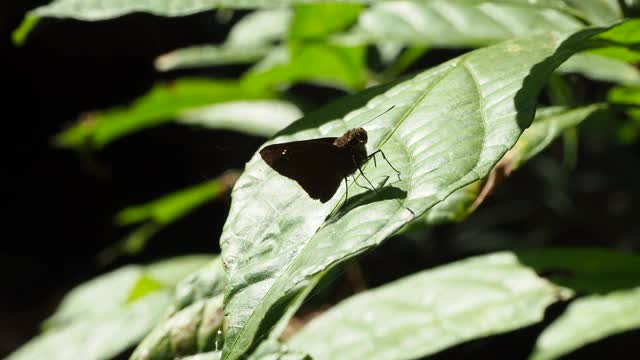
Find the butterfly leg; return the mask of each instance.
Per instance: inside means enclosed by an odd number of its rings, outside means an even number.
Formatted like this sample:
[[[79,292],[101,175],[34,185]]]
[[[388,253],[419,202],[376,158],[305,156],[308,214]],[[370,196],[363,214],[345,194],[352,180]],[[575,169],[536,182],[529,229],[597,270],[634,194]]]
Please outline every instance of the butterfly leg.
[[[358,183],[356,178],[353,174],[352,176],[353,180],[355,184],[361,188],[368,190],[372,190],[371,189]]]
[[[344,179],[345,183],[345,197],[344,202],[345,204],[348,198],[348,184],[346,176]]]
[[[368,156],[367,159],[368,161],[368,159],[373,157],[374,161],[374,166],[375,164],[375,155],[379,153],[381,154],[383,158],[387,163],[396,173],[398,177],[399,182],[401,179],[400,175],[401,175],[400,171],[398,170],[389,162],[384,153],[381,149],[378,150]]]
[[[358,169],[360,173],[365,179],[369,184],[374,191],[377,192],[377,190],[376,188],[364,174],[362,170],[361,166],[358,166]]]

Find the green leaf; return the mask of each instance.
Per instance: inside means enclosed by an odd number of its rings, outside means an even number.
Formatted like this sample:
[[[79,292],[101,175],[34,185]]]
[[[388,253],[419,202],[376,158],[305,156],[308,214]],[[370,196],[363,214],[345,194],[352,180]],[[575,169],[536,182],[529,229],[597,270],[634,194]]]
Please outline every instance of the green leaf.
[[[247,360],[312,360],[310,356],[301,351],[291,351],[287,345],[275,340],[269,339],[262,342],[255,352],[249,356]]]
[[[222,294],[225,284],[225,276],[220,258],[216,258],[203,267],[187,276],[176,286],[174,303],[168,308],[164,320],[156,325],[149,335],[142,341],[133,354],[132,359],[170,359],[212,349],[221,349],[223,340],[220,331],[222,316]]]
[[[285,101],[271,100],[255,100],[251,101],[242,101],[230,102],[209,106],[188,111],[181,114],[178,122],[186,124],[202,126],[208,128],[238,131],[247,134],[266,137],[270,137],[290,124],[302,116],[302,112],[294,105]]]
[[[640,62],[640,52],[625,47],[619,46],[605,46],[597,49],[589,50],[588,53],[593,54],[604,56],[634,64]]]
[[[143,129],[161,124],[179,116],[181,112],[207,105],[229,101],[272,97],[270,93],[262,89],[249,88],[235,82],[187,79],[183,79],[173,83],[157,85],[148,93],[140,98],[128,107],[118,108],[89,114],[76,125],[60,134],[56,138],[56,142],[59,146],[70,147],[76,147],[86,145],[96,148],[100,148],[117,139]]]
[[[164,288],[164,285],[152,278],[143,274],[142,275],[131,290],[128,298],[127,303],[133,302],[147,295],[152,292],[160,290]]]
[[[619,44],[628,45],[635,45],[640,43],[640,19],[631,19],[599,35],[597,38]]]
[[[63,300],[55,314],[44,323],[47,331],[31,340],[8,358],[12,360],[31,359],[51,359],[55,360],[82,359],[109,359],[119,354],[136,343],[153,328],[172,301],[172,291],[177,281],[193,270],[202,266],[211,260],[211,256],[198,256],[194,255],[174,258],[145,266],[130,265],[98,277],[73,289]]]
[[[158,285],[157,289],[172,289],[184,276],[211,260],[211,256],[192,255],[173,258],[161,261],[145,266],[129,265],[97,277],[72,289],[63,299],[55,313],[44,323],[47,328],[62,326],[77,320],[100,315],[119,308],[124,305],[131,303],[131,298],[141,279],[146,277]]]
[[[328,268],[378,245],[401,227],[445,198],[454,191],[486,176],[533,119],[537,95],[550,74],[557,66],[582,47],[589,38],[603,30],[591,29],[572,35],[547,34],[514,40],[465,54],[392,87],[382,94],[374,96],[386,88],[373,89],[346,99],[306,116],[281,132],[271,143],[341,135],[348,129],[360,126],[394,106],[391,110],[366,126],[369,136],[368,151],[382,150],[402,175],[402,181],[393,181],[375,193],[350,184],[348,201],[343,206],[344,189],[340,188],[332,200],[323,204],[313,200],[292,180],[278,175],[256,155],[251,160],[234,188],[232,205],[221,239],[224,261],[229,275],[225,298],[225,313],[228,323],[223,359],[238,359],[255,347],[257,341],[278,319],[295,294],[306,286],[310,278]],[[375,184],[395,175],[385,164],[374,167],[369,163],[364,171]],[[348,109],[356,109],[345,116]]]
[[[218,257],[205,266],[187,276],[176,286],[174,307],[174,311],[179,310],[198,301],[215,297],[222,293],[226,284],[225,273],[223,268],[221,259]]]
[[[104,20],[136,12],[144,12],[162,16],[183,16],[219,8],[230,9],[273,8],[290,5],[318,2],[326,2],[326,0],[177,0],[156,0],[150,1],[120,0],[55,0],[48,4],[37,8],[29,13],[31,16],[46,17],[71,18],[88,21]],[[366,1],[350,0],[344,2],[368,2]]]
[[[507,152],[494,170],[505,173],[497,176],[504,176],[508,175],[534,156],[547,147],[566,130],[574,127],[586,119],[592,114],[602,108],[601,104],[594,105],[573,109],[569,109],[562,107],[554,107],[538,109],[535,119],[531,126],[524,131],[512,149]],[[491,190],[496,185],[487,179],[477,181],[455,191],[443,201],[436,205],[424,214],[407,225],[402,231],[409,232],[420,230],[436,225],[462,221],[476,209],[484,199],[487,190]]]
[[[81,318],[69,325],[48,331],[36,337],[8,357],[7,360],[27,360],[40,359],[61,360],[78,359],[95,360],[110,359],[138,342],[155,324],[171,301],[171,296],[167,291],[153,293],[127,305],[88,317]]]
[[[274,42],[284,39],[289,27],[291,13],[290,9],[275,9],[273,10],[262,10],[253,12],[245,16],[234,25],[224,43],[218,46],[197,46],[173,51],[156,59],[156,68],[161,71],[166,71],[178,69],[228,64],[236,64],[251,63],[260,59],[266,55],[275,47]]]
[[[367,80],[366,55],[366,48],[362,46],[351,47],[334,45],[321,42],[313,42],[301,44],[290,44],[289,48],[280,47],[273,50],[268,56],[247,72],[243,78],[244,84],[248,87],[260,89],[268,89],[284,87],[297,82],[306,82],[352,90],[363,89]]]
[[[541,334],[537,342],[533,353],[529,359],[534,360],[545,360],[556,359],[585,345],[625,331],[640,328],[640,288],[615,292],[601,296],[595,295],[582,298],[573,302],[564,313]]]
[[[178,360],[219,360],[221,356],[221,352],[219,351],[213,351],[215,352],[210,352],[184,357],[179,358]]]
[[[526,129],[514,147],[504,156],[509,168],[507,171],[510,172],[520,167],[524,163],[539,153],[547,147],[566,130],[575,127],[585,120],[595,112],[604,108],[604,104],[594,104],[588,106],[572,109],[560,107],[555,107],[540,109],[535,121],[530,128]]]
[[[632,86],[635,85],[640,85],[640,71],[634,66],[626,62],[608,57],[588,52],[575,55],[559,67],[558,71],[562,73],[577,73],[593,80],[604,81]]]
[[[555,9],[554,7],[527,1],[504,2],[457,0],[431,0],[429,1],[392,1],[376,3],[361,14],[357,27],[351,35],[370,42],[396,42],[413,45],[422,45],[451,48],[462,47],[479,47],[515,37],[526,36],[537,33],[551,31],[567,31],[576,30],[584,25],[573,17]]]
[[[31,16],[26,16],[23,21],[18,28],[13,31],[12,36],[12,40],[13,44],[17,46],[21,46],[25,44],[29,34],[37,25],[40,21],[39,17]]]
[[[250,64],[262,58],[272,50],[272,46],[252,47],[237,47],[205,45],[185,48],[173,51],[157,58],[155,62],[155,67],[160,71],[167,71],[192,68],[236,64]]]
[[[299,40],[322,39],[329,35],[343,30],[354,23],[358,18],[363,6],[359,4],[335,3],[327,2],[325,3],[302,5],[296,7],[290,29],[289,36],[290,40]]]
[[[609,25],[623,18],[623,15],[618,0],[563,0],[568,6],[581,15],[591,24],[605,26]]]
[[[237,47],[244,46],[244,47],[270,44],[284,39],[289,29],[292,15],[292,11],[287,8],[278,8],[280,9],[261,10],[252,12],[244,17],[234,25],[229,34],[226,43],[229,46]]]
[[[555,249],[544,249],[520,251],[517,254],[521,262],[541,273],[555,283],[582,293],[600,293],[640,286],[640,256],[606,249],[572,248],[557,248]]]
[[[608,96],[608,100],[613,103],[625,105],[640,106],[640,87],[614,87],[609,91]]]
[[[375,289],[348,298],[313,320],[291,338],[288,344],[295,349],[303,349],[311,354],[314,360],[365,359],[395,360],[420,358],[470,340],[505,332],[527,326],[542,320],[547,306],[565,296],[567,292],[536,276],[534,272],[518,263],[517,259],[512,253],[497,253],[468,259],[415,274]]]
[[[215,351],[222,346],[221,328],[223,319],[222,304],[222,295],[215,297],[198,301],[172,314],[157,325],[154,329],[140,344],[131,356],[130,360],[150,360],[173,359],[202,352]]]
[[[218,179],[214,179],[188,188],[171,193],[160,198],[144,204],[128,207],[120,211],[116,216],[116,220],[118,224],[123,225],[138,223],[146,221],[152,221],[159,224],[169,224],[186,215],[201,205],[218,197],[224,191],[229,189]]]

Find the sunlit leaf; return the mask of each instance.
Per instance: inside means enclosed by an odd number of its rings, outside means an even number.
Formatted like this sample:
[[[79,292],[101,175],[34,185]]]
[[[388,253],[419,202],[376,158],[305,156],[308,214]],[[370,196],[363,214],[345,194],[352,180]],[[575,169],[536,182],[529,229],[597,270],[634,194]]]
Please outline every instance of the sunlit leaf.
[[[285,87],[294,83],[305,82],[353,90],[364,88],[367,80],[366,55],[366,48],[362,46],[349,47],[329,44],[322,42],[291,44],[288,49],[283,47],[275,49],[265,58],[245,74],[243,80],[245,85],[261,89],[268,89]]]
[[[270,137],[304,115],[295,105],[287,102],[274,100],[254,100],[252,101],[245,101],[229,102],[200,108],[181,113],[179,122],[191,125],[196,125],[214,129],[231,130],[264,137]]]
[[[534,272],[518,263],[517,259],[512,253],[498,253],[465,260],[418,273],[354,296],[336,305],[309,323],[288,342],[291,348],[308,351],[314,360],[366,359],[373,360],[395,360],[420,358],[463,342],[524,327],[542,320],[546,306],[569,294],[567,292],[536,276]]]
[[[271,143],[341,135],[347,129],[359,126],[394,106],[391,110],[366,126],[369,135],[368,152],[381,149],[402,175],[402,180],[391,179],[388,185],[374,193],[351,184],[349,190],[350,199],[343,205],[344,188],[339,189],[333,199],[324,204],[313,200],[293,181],[275,173],[258,156],[254,156],[234,188],[232,207],[220,241],[229,281],[225,296],[225,314],[228,324],[222,358],[237,360],[255,347],[257,341],[278,319],[297,292],[305,287],[313,276],[332,266],[378,245],[405,224],[430,208],[459,188],[485,177],[532,121],[540,88],[554,69],[584,45],[585,41],[602,29],[589,29],[573,35],[544,34],[510,41],[463,55],[396,85],[377,96],[383,89],[373,89],[329,106],[305,117],[280,133]],[[376,183],[395,175],[388,166],[368,163],[364,172]]]
[[[598,38],[620,44],[629,45],[635,45],[640,43],[640,19],[632,19],[625,22],[599,35]]]
[[[56,137],[56,143],[61,146],[70,147],[77,147],[86,145],[96,148],[100,148],[117,139],[138,131],[167,122],[180,115],[184,111],[207,105],[229,101],[265,98],[273,96],[263,89],[243,86],[237,82],[183,79],[172,83],[157,85],[148,93],[137,100],[130,106],[92,113],[84,117],[78,124],[63,132]]]
[[[162,16],[182,16],[219,8],[232,9],[272,8],[290,5],[320,2],[326,2],[326,0],[177,0],[159,0],[149,1],[127,0],[55,0],[48,4],[37,8],[29,13],[29,16],[71,18],[90,21],[100,20],[112,18],[135,12],[144,12]],[[352,3],[364,3],[369,1],[363,0],[337,0]]]
[[[160,318],[165,309],[171,302],[170,293],[161,291],[150,294],[128,305],[90,317],[82,318],[69,325],[48,331],[34,338],[6,359],[11,360],[29,360],[38,359],[67,360],[71,359],[104,360],[110,359],[138,342],[153,326]]]
[[[177,50],[161,56],[156,59],[156,67],[161,71],[166,71],[178,69],[228,64],[241,64],[254,62],[265,56],[276,46],[276,42],[284,39],[288,31],[291,14],[290,9],[275,9],[271,10],[259,10],[246,15],[233,26],[226,40],[223,44],[215,46],[214,45],[196,46]]]
[[[374,4],[361,14],[357,27],[351,35],[364,40],[373,42],[388,41],[414,45],[425,45],[433,47],[478,47],[516,37],[554,30],[559,31],[568,31],[577,29],[583,26],[577,19],[565,13],[535,2],[526,1],[504,2],[496,1],[432,0],[430,1],[390,1]]]
[[[600,296],[594,295],[582,298],[573,302],[564,313],[541,334],[537,342],[530,360],[547,360],[556,359],[585,345],[605,338],[609,336],[640,327],[640,287],[635,289],[623,290]]]
[[[316,4],[302,5],[296,6],[289,33],[289,39],[293,40],[312,39],[321,39],[329,35],[343,30],[353,24],[357,19],[363,6],[359,4],[337,3],[326,2]]]
[[[63,300],[55,314],[45,322],[47,330],[27,343],[10,356],[11,360],[34,359],[52,359],[56,360],[81,359],[109,359],[137,343],[156,323],[172,302],[173,288],[178,280],[184,278],[187,274],[211,261],[210,256],[187,256],[173,258],[145,266],[128,266],[103,275],[73,289]]]
[[[633,65],[627,62],[596,54],[586,52],[575,55],[557,69],[563,73],[578,73],[590,79],[628,85],[640,85],[640,71]]]

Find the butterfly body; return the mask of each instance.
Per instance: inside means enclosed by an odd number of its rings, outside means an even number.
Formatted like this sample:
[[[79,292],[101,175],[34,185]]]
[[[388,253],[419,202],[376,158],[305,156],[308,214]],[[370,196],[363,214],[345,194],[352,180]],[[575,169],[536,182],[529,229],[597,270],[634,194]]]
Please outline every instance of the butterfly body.
[[[264,147],[260,152],[262,159],[272,168],[280,174],[295,181],[314,199],[318,199],[323,203],[332,198],[340,185],[341,181],[359,169],[367,160],[367,151],[365,146],[368,139],[367,132],[362,128],[354,128],[339,137],[331,137],[275,144]]]

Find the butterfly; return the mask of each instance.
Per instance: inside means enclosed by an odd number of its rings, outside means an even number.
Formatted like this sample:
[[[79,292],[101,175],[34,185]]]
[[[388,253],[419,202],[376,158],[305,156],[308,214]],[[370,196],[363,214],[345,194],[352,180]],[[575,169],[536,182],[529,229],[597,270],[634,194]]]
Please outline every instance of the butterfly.
[[[307,193],[312,199],[316,199],[324,203],[331,199],[344,179],[347,190],[348,188],[347,177],[359,170],[363,177],[362,166],[373,157],[375,163],[375,156],[379,152],[400,178],[400,172],[391,165],[382,151],[378,150],[370,155],[367,154],[366,145],[369,136],[363,127],[358,127],[349,130],[340,137],[329,137],[282,143],[269,145],[260,150],[260,155],[265,162],[278,173],[297,182]],[[376,118],[391,110],[392,107],[376,117]],[[365,177],[374,190],[376,189],[369,180]]]

